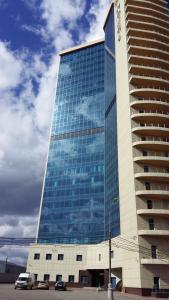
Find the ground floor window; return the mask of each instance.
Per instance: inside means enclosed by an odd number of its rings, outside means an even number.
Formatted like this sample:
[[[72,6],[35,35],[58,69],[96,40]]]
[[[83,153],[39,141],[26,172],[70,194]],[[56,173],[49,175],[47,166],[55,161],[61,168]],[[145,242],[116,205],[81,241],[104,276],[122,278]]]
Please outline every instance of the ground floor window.
[[[74,275],[69,275],[68,278],[68,282],[73,283],[74,283]]]
[[[81,283],[84,284],[88,284],[88,276],[81,276]]]
[[[38,278],[38,274],[34,274],[35,278],[35,280],[36,282]]]
[[[62,275],[58,274],[56,276],[56,282],[61,281],[62,281]]]
[[[44,274],[44,281],[49,281],[50,278],[50,274]]]
[[[76,255],[76,261],[82,261],[82,255]]]

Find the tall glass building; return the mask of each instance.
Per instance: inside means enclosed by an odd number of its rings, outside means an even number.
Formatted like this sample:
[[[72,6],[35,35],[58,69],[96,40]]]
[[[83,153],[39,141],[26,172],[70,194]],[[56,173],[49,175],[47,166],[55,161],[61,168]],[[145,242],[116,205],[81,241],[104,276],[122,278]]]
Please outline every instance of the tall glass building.
[[[47,167],[45,178],[42,203],[40,215],[38,238],[38,243],[77,243],[82,244],[97,243],[104,239],[104,143],[104,109],[105,105],[104,100],[104,42],[102,41],[79,49],[61,54],[55,105]]]
[[[107,239],[109,235],[109,232],[111,229],[112,237],[114,237],[120,234],[120,225],[119,202],[119,197],[118,174],[118,163],[117,140],[117,120],[116,97],[116,78],[115,55],[115,33],[114,10],[114,6],[112,6],[107,17],[104,28],[105,34],[105,238]]]

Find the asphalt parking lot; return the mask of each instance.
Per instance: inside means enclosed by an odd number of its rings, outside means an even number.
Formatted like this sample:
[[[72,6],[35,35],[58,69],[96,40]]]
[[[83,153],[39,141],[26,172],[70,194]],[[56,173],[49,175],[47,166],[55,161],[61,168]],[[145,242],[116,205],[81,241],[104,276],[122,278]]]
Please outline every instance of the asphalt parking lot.
[[[107,294],[105,291],[97,292],[96,289],[74,289],[66,291],[55,291],[54,289],[46,290],[39,290],[35,289],[31,290],[21,290],[19,289],[15,290],[13,284],[0,284],[0,300],[107,300]],[[143,297],[139,297],[134,295],[124,294],[115,291],[114,296],[114,300],[132,300],[136,299],[138,300],[145,299],[149,300],[149,299],[153,300],[155,298]]]

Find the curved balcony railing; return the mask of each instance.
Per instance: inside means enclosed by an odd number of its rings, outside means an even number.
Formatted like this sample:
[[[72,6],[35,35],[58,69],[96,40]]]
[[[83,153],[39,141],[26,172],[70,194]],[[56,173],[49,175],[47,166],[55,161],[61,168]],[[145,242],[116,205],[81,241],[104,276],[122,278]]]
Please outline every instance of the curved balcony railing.
[[[147,1],[143,0],[129,0],[125,3],[128,5],[133,5],[144,8],[144,7],[156,10],[161,12],[165,14],[169,13],[168,12],[167,8],[163,2],[162,3],[160,2],[156,3],[158,2],[152,2],[148,0]]]
[[[147,199],[148,201],[148,199],[157,200],[168,200],[169,195],[169,191],[159,190],[139,190],[137,191],[136,192],[136,196]]]
[[[145,110],[145,113],[149,108],[149,110],[153,110],[153,109],[157,111],[161,109],[163,112],[164,110],[164,114],[167,113],[169,113],[169,101],[168,103],[166,102],[154,100],[141,100],[134,98],[136,99],[132,100],[130,104],[131,108],[138,110]]]
[[[147,165],[147,164],[151,166],[160,167],[168,168],[169,166],[169,157],[152,156],[136,156],[138,157],[134,157],[133,161],[136,163],[142,164],[143,166],[143,164]]]
[[[167,3],[166,4],[166,0],[156,0],[156,2],[160,5],[162,5],[166,7]],[[154,3],[154,0],[147,0],[150,2]],[[129,0],[125,0],[127,1]]]
[[[153,151],[161,152],[159,151],[166,153],[166,157],[168,155],[169,151],[169,142],[160,141],[156,141],[155,139],[155,141],[151,140],[150,141],[146,140],[147,141],[136,140],[138,141],[133,141],[133,147],[140,150],[140,151],[144,151],[146,148],[146,152],[148,151],[152,151],[155,152]]]
[[[140,88],[134,87],[130,89],[130,95],[134,95],[132,96],[140,98],[160,99],[165,101],[168,97],[169,95],[169,91],[168,91],[161,89],[146,88],[144,87]]]
[[[146,47],[154,49],[158,49],[158,51],[160,50],[168,52],[169,51],[169,47],[168,43],[169,42],[165,43],[156,39],[151,38],[153,39],[151,39],[138,37],[131,36],[133,37],[129,37],[127,43],[128,41],[128,45],[138,46],[142,47]]]
[[[128,60],[129,64],[134,65],[147,67],[152,68],[159,68],[163,70],[169,70],[169,61],[164,60],[156,57],[149,57],[138,55],[129,55],[129,56]]]
[[[150,57],[155,58],[159,58],[163,60],[169,61],[169,52],[161,50],[159,52],[159,49],[155,48],[144,47],[132,45],[129,45],[128,50],[128,54],[133,55]]]
[[[152,156],[148,156],[148,152],[146,157],[143,155],[139,157],[138,156],[133,158],[134,164],[134,169],[135,173],[143,173],[147,174],[156,173],[168,174],[169,176],[169,170],[167,166],[168,164],[168,156],[164,161],[165,157]],[[161,161],[162,165],[160,163]],[[161,160],[162,159],[164,160]]]
[[[143,181],[150,181],[152,184],[152,182],[161,183],[168,183],[169,181],[169,174],[165,173],[155,172],[149,173],[151,172],[144,172],[142,173],[135,173],[135,179]]]
[[[137,20],[132,21],[134,20],[127,20],[126,26],[129,30],[130,28],[133,29],[148,30],[152,31],[156,30],[156,32],[163,34],[163,35],[168,37],[169,35],[169,30],[168,28],[164,28],[164,27],[158,24],[154,21],[154,23],[151,19],[151,22],[147,21],[148,22],[143,22],[140,20],[135,21]]]
[[[159,77],[142,76],[136,75],[131,75],[129,80],[131,87],[132,90],[134,85],[137,88],[151,88],[155,90],[164,90],[169,92],[169,80],[159,78]]]
[[[129,67],[129,73],[133,75],[138,75],[147,77],[162,78],[165,80],[169,80],[169,70],[163,69],[164,68],[150,67],[141,65],[131,64]]]
[[[138,209],[137,212],[138,215],[142,215],[155,216],[169,217],[169,209]]]
[[[132,133],[134,133],[143,137],[147,136],[151,136],[152,138],[152,136],[165,137],[163,138],[169,137],[169,128],[160,127],[154,126],[149,126],[141,127],[143,126],[139,126],[132,128]]]
[[[164,20],[154,16],[150,15],[140,14],[142,13],[127,12],[126,17],[126,21],[129,20],[145,22],[151,23],[155,23],[159,25],[165,29],[167,26],[168,22]]]
[[[167,126],[169,130],[169,115],[165,114],[155,113],[134,113],[131,115],[131,119],[137,123],[144,123],[144,124],[148,123],[159,124],[159,126],[161,126],[165,125],[166,128]]]
[[[163,19],[161,20],[166,21],[168,22],[169,20],[169,16],[167,12],[167,11],[164,13],[156,9],[150,8],[144,7],[146,6],[140,7],[139,7],[135,5],[129,5],[129,3],[126,7],[126,13],[131,12],[140,14],[153,16],[159,19]]]
[[[168,238],[169,236],[169,230],[161,230],[163,229],[159,230],[155,229],[156,230],[138,230],[138,234],[141,236],[162,236]]]
[[[155,28],[152,30],[146,30],[133,28],[129,28],[127,31],[127,35],[128,37],[132,37],[141,38],[141,39],[145,38],[149,40],[158,41],[161,43],[165,43],[163,44],[168,45],[169,41],[169,34],[168,36],[164,35],[161,33],[157,32]]]

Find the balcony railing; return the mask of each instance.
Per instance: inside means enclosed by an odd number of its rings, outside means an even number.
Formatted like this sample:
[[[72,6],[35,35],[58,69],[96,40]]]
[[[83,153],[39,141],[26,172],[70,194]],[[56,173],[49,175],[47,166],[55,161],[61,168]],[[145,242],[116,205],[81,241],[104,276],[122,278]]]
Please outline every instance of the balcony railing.
[[[154,184],[156,183],[151,183],[150,188],[149,190],[146,189],[145,185],[141,183],[141,182],[137,180],[136,183],[136,191],[148,191],[148,192],[151,191],[151,192],[160,191],[169,192],[169,185],[165,184],[160,184],[158,183]]]
[[[144,142],[142,143],[147,142],[156,142],[169,143],[169,137],[167,137],[163,138],[154,136],[155,137],[150,136],[146,137],[145,135],[144,140],[140,137],[133,135],[133,142]],[[169,147],[169,144],[168,145]]]
[[[166,13],[164,13],[158,10],[152,8],[148,8],[144,6],[143,7],[139,7],[135,5],[130,5],[129,3],[126,7],[126,13],[131,12],[137,13],[141,14],[140,13],[144,15],[144,14],[147,15],[154,16],[158,18],[168,22],[169,20],[169,16],[166,10]]]
[[[152,28],[152,30],[148,30],[148,27],[147,30],[133,28],[129,28],[127,31],[127,35],[128,37],[132,37],[143,38],[151,40],[156,40],[162,43],[167,44],[169,41],[169,34],[168,36],[164,35],[160,32],[158,32],[154,27],[154,31]]]
[[[168,37],[169,35],[169,29],[167,28],[165,28],[155,22],[153,23],[147,22],[143,22],[140,20],[134,21],[129,19],[126,24],[127,28],[141,29],[146,30],[157,30],[155,31],[163,34],[163,35]]]
[[[131,5],[138,6],[136,7],[148,8],[153,9],[159,11],[161,11],[161,13],[168,14],[168,10],[167,7],[165,7],[163,3],[158,3],[157,4],[157,0],[156,1],[156,2],[152,2],[148,0],[149,1],[141,0],[142,1],[138,0],[131,0],[133,1],[128,1],[126,6]]]
[[[163,118],[166,117],[168,120],[169,118],[169,111],[165,111],[151,110],[144,110],[146,109],[142,110],[138,111],[139,110],[133,110],[132,108],[131,112],[131,116],[134,117],[141,117],[139,116],[144,117],[157,117],[155,116]]]
[[[155,58],[165,60],[168,62],[169,62],[169,52],[161,50],[160,49],[160,52],[158,48],[145,47],[143,46],[129,45],[128,47],[128,51],[129,55],[139,55],[144,56],[148,58]]]
[[[167,27],[168,21],[161,19],[155,16],[145,14],[130,12],[130,11],[126,13],[126,21],[131,20],[146,22],[151,23],[149,24],[155,23],[159,25],[163,28],[165,29]]]

